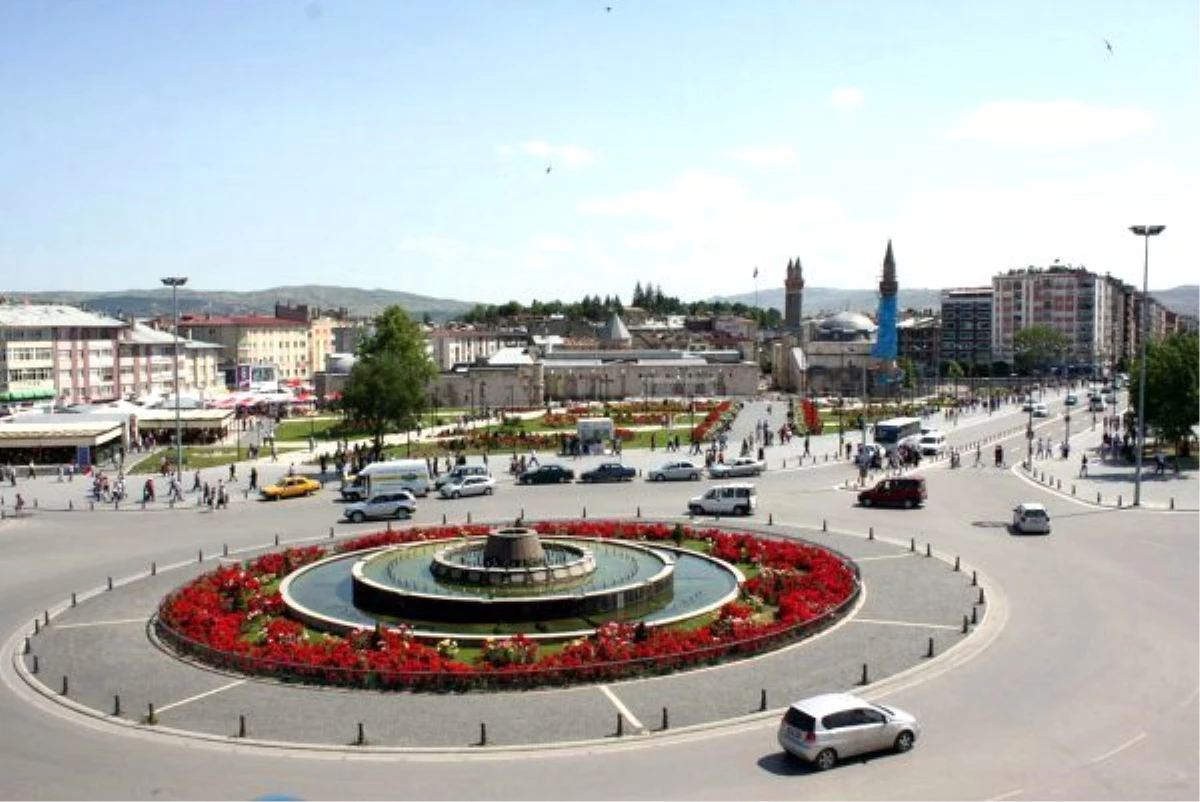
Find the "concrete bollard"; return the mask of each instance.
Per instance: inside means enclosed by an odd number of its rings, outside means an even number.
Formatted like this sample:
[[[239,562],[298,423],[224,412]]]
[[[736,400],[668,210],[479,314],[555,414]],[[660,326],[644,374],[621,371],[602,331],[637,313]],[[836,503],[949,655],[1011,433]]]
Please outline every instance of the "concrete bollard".
[[[862,667],[861,681],[860,684],[865,686],[869,684],[869,677],[868,664],[864,663],[863,662]]]
[[[120,716],[122,711],[121,708],[121,702],[119,694],[115,694],[114,697],[113,716]]]
[[[141,502],[141,510],[145,512],[147,502],[144,498]]]
[[[366,744],[364,725],[362,722],[358,722],[357,727],[357,734],[355,742],[355,745],[362,746]]]
[[[928,645],[927,649],[926,658],[933,658],[935,653],[934,644],[934,639],[931,635],[928,639]]]
[[[157,725],[158,720],[153,703],[148,703],[148,713],[146,719],[146,724],[151,725]]]
[[[246,719],[244,714],[239,716],[238,737],[241,738],[246,738]]]
[[[623,737],[624,733],[624,718],[623,714],[619,713],[617,715],[617,722],[616,737],[619,738]]]
[[[962,621],[962,634],[967,634],[969,630],[969,620],[968,616],[964,614]]]
[[[487,734],[486,723],[480,722],[480,733],[479,746],[487,746],[488,741]]]
[[[759,711],[767,711],[767,692],[765,688],[761,689],[760,696],[760,702]]]

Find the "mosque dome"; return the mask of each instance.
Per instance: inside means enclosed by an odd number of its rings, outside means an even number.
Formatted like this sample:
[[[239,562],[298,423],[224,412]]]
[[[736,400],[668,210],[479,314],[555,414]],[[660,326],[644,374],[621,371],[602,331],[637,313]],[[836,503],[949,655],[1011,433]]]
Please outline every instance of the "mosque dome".
[[[871,319],[862,314],[849,311],[843,311],[823,319],[818,325],[819,338],[825,340],[871,340],[876,332],[878,327]]]

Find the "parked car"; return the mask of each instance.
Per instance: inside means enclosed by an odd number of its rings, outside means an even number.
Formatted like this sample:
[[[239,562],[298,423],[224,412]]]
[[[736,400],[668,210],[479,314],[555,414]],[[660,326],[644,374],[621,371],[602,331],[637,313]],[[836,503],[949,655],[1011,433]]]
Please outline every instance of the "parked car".
[[[1051,530],[1051,523],[1049,514],[1044,505],[1038,503],[1026,502],[1017,505],[1013,511],[1013,530],[1020,533],[1038,533],[1049,534]]]
[[[901,506],[907,509],[922,505],[927,497],[925,480],[920,477],[888,478],[880,481],[874,487],[861,491],[858,496],[859,503],[864,507],[877,506]]]
[[[694,497],[688,502],[689,511],[693,514],[731,515],[749,515],[757,509],[757,493],[755,485],[746,483],[717,485],[708,489],[703,495]]]
[[[297,476],[285,476],[275,483],[263,487],[260,491],[260,496],[265,500],[275,500],[312,495],[321,489],[322,485],[318,482],[307,477]]]
[[[368,519],[395,518],[409,518],[416,511],[417,503],[415,497],[409,490],[399,490],[392,492],[379,494],[364,501],[360,501],[349,504],[345,507],[343,514],[347,520],[358,523]]]
[[[765,462],[750,457],[739,457],[727,463],[715,463],[709,467],[709,473],[712,478],[728,478],[752,476],[759,476],[765,469]]]
[[[443,498],[456,499],[465,496],[490,495],[494,492],[496,482],[494,478],[489,475],[466,475],[443,484],[439,492]]]
[[[853,695],[844,693],[832,693],[812,697],[792,703],[784,715],[778,731],[778,742],[789,754],[812,763],[820,770],[827,770],[835,766],[838,760],[862,754],[886,750],[903,753],[910,750],[919,736],[919,726],[914,716],[897,708],[871,703]]]
[[[617,462],[604,462],[589,470],[582,472],[579,480],[586,483],[598,482],[631,481],[637,474],[636,469]]]
[[[571,482],[575,478],[573,470],[551,462],[550,464],[540,465],[534,469],[528,470],[518,476],[518,482],[525,485],[538,484],[553,484]]]
[[[683,460],[677,460],[662,464],[650,470],[647,476],[649,481],[699,480],[702,472],[701,467],[689,461]]]
[[[455,466],[448,472],[437,477],[434,484],[435,488],[439,490],[445,485],[449,483],[455,482],[467,476],[489,476],[490,473],[487,466],[480,464],[463,464]]]

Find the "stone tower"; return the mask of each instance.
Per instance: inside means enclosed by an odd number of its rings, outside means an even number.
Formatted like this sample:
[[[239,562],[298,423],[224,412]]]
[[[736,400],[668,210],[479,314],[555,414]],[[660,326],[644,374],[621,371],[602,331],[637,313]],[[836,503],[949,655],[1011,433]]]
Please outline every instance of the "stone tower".
[[[889,239],[886,250],[883,265],[883,274],[879,284],[879,296],[877,318],[877,340],[872,352],[874,357],[889,367],[894,367],[897,357],[898,344],[897,321],[898,282],[896,276],[896,268],[891,239]]]
[[[785,298],[784,327],[787,331],[795,333],[800,331],[801,326],[804,280],[799,257],[788,261],[785,282]]]

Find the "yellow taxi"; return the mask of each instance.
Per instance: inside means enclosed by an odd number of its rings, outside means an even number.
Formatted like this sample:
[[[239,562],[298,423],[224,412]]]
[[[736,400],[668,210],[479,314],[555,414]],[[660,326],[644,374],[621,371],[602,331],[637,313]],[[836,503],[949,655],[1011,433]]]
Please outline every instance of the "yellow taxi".
[[[264,500],[279,500],[277,499],[312,495],[322,488],[322,484],[310,478],[299,476],[289,476],[281,479],[274,484],[263,487],[259,493]]]

